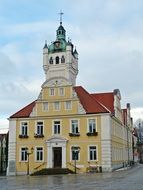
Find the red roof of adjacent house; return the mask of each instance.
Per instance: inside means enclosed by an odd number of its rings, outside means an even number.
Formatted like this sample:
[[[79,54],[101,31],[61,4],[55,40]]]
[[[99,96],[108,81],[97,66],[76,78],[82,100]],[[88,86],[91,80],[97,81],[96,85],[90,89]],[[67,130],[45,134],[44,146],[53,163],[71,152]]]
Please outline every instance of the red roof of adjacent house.
[[[114,93],[112,92],[110,92],[106,93],[95,93],[90,95],[102,104],[109,110],[112,112],[110,113],[114,113]]]
[[[29,117],[35,105],[35,101],[33,101],[33,102],[26,106],[22,109],[11,116],[9,117],[12,118],[22,118]]]
[[[106,106],[104,106],[97,100],[91,95],[82,87],[80,86],[76,86],[78,87],[74,87],[74,88],[81,103],[86,112],[86,113],[90,114],[88,113],[107,113],[110,111],[104,107]]]

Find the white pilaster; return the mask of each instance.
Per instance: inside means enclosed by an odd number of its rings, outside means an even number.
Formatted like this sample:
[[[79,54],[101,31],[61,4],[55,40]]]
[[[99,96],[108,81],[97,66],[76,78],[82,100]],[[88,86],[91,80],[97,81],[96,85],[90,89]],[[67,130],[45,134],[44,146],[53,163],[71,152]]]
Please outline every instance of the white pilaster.
[[[110,171],[112,170],[111,163],[111,155],[112,157],[111,150],[111,119],[109,115],[107,116],[101,116],[101,149],[102,161],[102,165],[103,171]]]
[[[62,168],[66,168],[66,145],[65,143],[62,147]]]
[[[11,121],[10,119],[9,124],[9,138],[8,153],[8,163],[7,174],[8,176],[15,175],[16,175],[16,121],[14,120]]]

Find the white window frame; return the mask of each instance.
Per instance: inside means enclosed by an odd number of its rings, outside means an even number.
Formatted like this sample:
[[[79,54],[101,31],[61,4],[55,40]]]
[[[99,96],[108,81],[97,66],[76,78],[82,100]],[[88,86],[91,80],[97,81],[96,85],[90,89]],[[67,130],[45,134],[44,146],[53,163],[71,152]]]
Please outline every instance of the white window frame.
[[[77,147],[77,148],[81,146],[78,145],[71,145],[70,148],[70,161],[74,162],[75,160],[72,159],[72,147]],[[76,160],[76,162],[80,162],[80,151],[81,151],[80,149],[78,156],[78,160]]]
[[[59,101],[57,101],[53,103],[54,105],[54,110],[56,111],[60,111],[61,107],[61,105]],[[56,109],[57,107],[56,108],[56,103],[58,103],[59,107],[58,105],[58,109]]]
[[[42,110],[45,112],[49,111],[49,103],[47,102],[43,102],[42,107],[43,105]]]
[[[88,149],[87,154],[89,155],[87,155],[89,163],[90,162],[97,162],[98,160],[98,146],[95,144],[91,144],[93,145],[88,145]],[[96,160],[90,160],[90,147],[96,147]]]
[[[55,96],[55,88],[50,88],[49,91],[49,96]]]
[[[65,110],[71,110],[72,108],[72,101],[70,100],[68,101],[66,101],[65,104]],[[68,103],[70,103],[70,107],[68,107]]]
[[[35,149],[35,162],[44,162],[44,147],[42,146],[36,146]],[[42,154],[43,158],[42,160],[37,160],[37,153],[38,151],[37,150],[38,148],[42,148],[42,152],[43,156]]]
[[[53,120],[52,123],[52,134],[55,135],[61,135],[62,133],[62,127],[61,123],[62,123],[60,119],[59,120],[57,119],[55,120]],[[54,128],[55,130],[55,122],[60,122],[60,133],[53,133],[55,132]]]
[[[27,135],[28,137],[29,130],[28,129],[29,129],[28,125],[29,127],[29,122],[27,121],[21,121],[20,124],[20,135],[24,135],[22,136]],[[22,134],[23,123],[27,123],[27,130],[27,134]]]
[[[27,149],[27,151],[24,152],[27,152],[29,150],[26,148],[28,147],[23,146],[21,148],[20,146],[19,153],[19,161],[22,162],[28,162],[28,156],[27,154],[27,159],[26,160],[22,160],[22,148],[23,148]]]
[[[35,121],[35,134],[38,135],[44,135],[44,121],[42,120],[37,120],[39,121]],[[42,122],[43,124],[43,134],[38,134],[38,129],[37,131],[38,127],[38,122]]]
[[[89,121],[91,120],[95,120],[95,132],[97,132],[97,119],[93,118],[88,118],[87,121],[87,132],[89,133],[90,132],[89,128],[90,130],[89,125]],[[92,132],[90,133],[93,133],[93,124],[92,127]]]
[[[59,96],[64,96],[65,94],[65,89],[62,87],[60,87],[59,90]],[[61,93],[61,89],[63,92],[64,93]]]
[[[70,133],[74,134],[76,134],[80,133],[80,126],[79,119],[70,119]],[[72,121],[77,121],[78,129],[78,133],[75,132],[75,133],[72,132]]]

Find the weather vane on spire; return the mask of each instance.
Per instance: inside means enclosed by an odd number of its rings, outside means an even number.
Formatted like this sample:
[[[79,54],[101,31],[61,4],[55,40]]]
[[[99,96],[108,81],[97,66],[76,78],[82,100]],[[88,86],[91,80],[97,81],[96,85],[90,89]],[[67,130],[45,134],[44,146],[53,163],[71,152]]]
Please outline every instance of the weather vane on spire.
[[[62,15],[64,14],[61,10],[59,14],[60,14],[60,25],[62,25]]]

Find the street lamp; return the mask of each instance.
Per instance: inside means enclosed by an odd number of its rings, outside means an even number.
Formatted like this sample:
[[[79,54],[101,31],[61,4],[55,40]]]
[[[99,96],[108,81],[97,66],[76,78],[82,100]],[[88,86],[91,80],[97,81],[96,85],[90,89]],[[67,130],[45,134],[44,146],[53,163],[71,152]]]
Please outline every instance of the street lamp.
[[[76,170],[77,169],[76,166],[76,162],[78,158],[79,150],[80,152],[80,147],[73,146],[72,149],[73,156],[74,162],[74,168],[75,166],[74,170],[75,168],[74,173],[76,174],[77,173]]]
[[[27,150],[26,154],[27,156],[27,162],[28,160],[27,165],[27,175],[29,175],[29,157],[32,153],[33,155],[34,148],[32,146],[31,151],[32,152],[28,152],[28,147]]]

